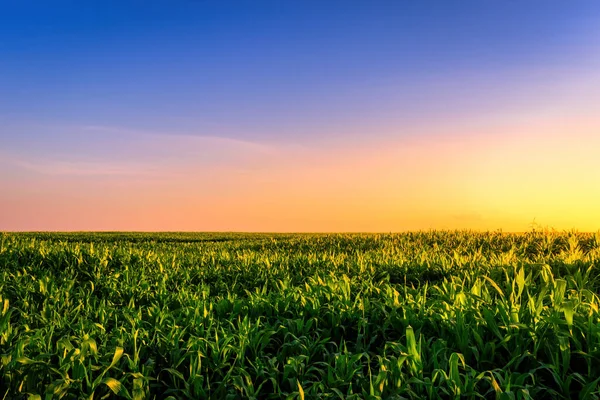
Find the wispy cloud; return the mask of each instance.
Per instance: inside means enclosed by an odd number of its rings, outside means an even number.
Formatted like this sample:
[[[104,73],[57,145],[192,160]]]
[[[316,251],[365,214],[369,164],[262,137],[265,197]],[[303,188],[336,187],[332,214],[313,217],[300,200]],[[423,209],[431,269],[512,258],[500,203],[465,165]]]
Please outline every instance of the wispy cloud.
[[[14,146],[1,157],[2,161],[27,170],[47,175],[98,176],[151,176],[160,177],[191,174],[201,169],[208,170],[218,168],[251,169],[278,155],[279,149],[270,145],[226,137],[144,131],[120,127],[87,125],[88,126],[67,127],[53,139],[61,142],[60,148],[53,142],[45,150],[43,143],[29,143],[25,141]]]
[[[167,145],[177,148],[189,148],[189,146],[204,146],[233,148],[266,153],[270,153],[276,150],[274,146],[262,143],[230,137],[211,134],[197,134],[186,132],[164,132],[133,129],[124,127],[93,125],[80,126],[79,129],[86,132],[93,132],[105,134],[117,135],[138,141],[138,143],[153,145]]]
[[[156,176],[161,174],[161,171],[147,164],[101,161],[92,162],[88,161],[64,161],[52,159],[38,160],[33,160],[8,156],[3,156],[1,161],[37,173],[47,175],[97,176],[130,176],[151,175]]]

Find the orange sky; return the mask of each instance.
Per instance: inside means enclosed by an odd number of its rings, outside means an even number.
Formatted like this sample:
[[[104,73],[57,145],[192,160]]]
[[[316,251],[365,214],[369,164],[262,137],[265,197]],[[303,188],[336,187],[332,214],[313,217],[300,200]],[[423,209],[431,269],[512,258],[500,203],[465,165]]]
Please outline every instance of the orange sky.
[[[600,136],[596,132],[599,121],[592,119],[569,120],[544,118],[517,123],[503,123],[481,135],[475,133],[479,124],[455,124],[452,129],[439,127],[439,132],[397,141],[382,139],[322,149],[299,146],[265,145],[213,138],[145,136],[143,140],[131,140],[127,153],[138,161],[99,162],[81,161],[71,163],[48,160],[35,163],[16,162],[3,169],[4,192],[0,199],[0,228],[6,230],[135,230],[238,231],[396,231],[423,229],[464,229],[518,231],[528,230],[533,222],[550,228],[595,231],[600,228],[600,156]],[[195,159],[198,152],[216,154],[219,161],[207,166]],[[155,154],[145,161],[144,154]],[[152,160],[166,160],[163,165]],[[129,133],[132,138],[141,133]]]

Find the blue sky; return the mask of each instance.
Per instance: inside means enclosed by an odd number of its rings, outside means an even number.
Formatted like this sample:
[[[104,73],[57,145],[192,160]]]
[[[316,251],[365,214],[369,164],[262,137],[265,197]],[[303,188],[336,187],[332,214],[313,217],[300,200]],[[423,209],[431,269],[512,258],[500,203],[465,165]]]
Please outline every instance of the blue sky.
[[[414,145],[431,166],[450,156],[447,149],[456,146],[484,154],[483,159],[501,163],[512,157],[525,157],[524,143],[535,148],[539,137],[558,136],[550,152],[565,160],[580,160],[582,149],[559,155],[572,138],[592,138],[599,125],[596,108],[600,98],[600,3],[593,1],[337,1],[213,1],[209,0],[137,1],[3,1],[0,8],[0,178],[7,188],[14,188],[9,207],[31,200],[32,192],[42,197],[59,181],[75,191],[83,174],[91,192],[111,192],[108,176],[125,175],[132,187],[148,177],[146,171],[169,170],[168,176],[194,170],[212,182],[230,182],[232,169],[257,182],[279,181],[279,185],[260,189],[268,193],[279,190],[290,195],[311,191],[310,180],[299,177],[309,165],[315,168],[310,174],[349,182],[328,198],[346,198],[353,193],[350,175],[360,168],[394,172],[369,190],[389,208],[396,197],[387,195],[386,185],[403,187],[406,177],[399,167],[380,164],[396,150],[408,160]],[[433,191],[443,183],[455,188],[456,211],[435,211],[448,228],[449,215],[463,215],[475,205],[462,197],[468,193],[483,204],[477,215],[490,215],[489,225],[469,220],[460,226],[502,227],[501,218],[492,217],[501,205],[477,188],[468,166],[445,179],[423,175],[419,181]],[[368,225],[367,213],[362,223],[335,224],[347,217],[338,216],[329,226],[351,229],[395,229],[438,226],[435,219],[420,223]],[[530,210],[509,218],[511,227],[536,216],[533,200]],[[267,172],[277,168],[287,172],[288,180],[308,187],[285,185]],[[212,192],[235,195],[238,182],[216,185]],[[202,194],[186,194],[189,204],[204,204]],[[331,213],[325,204],[308,202],[317,213]],[[490,143],[513,143],[499,154]],[[201,178],[181,178],[181,190]],[[506,182],[498,165],[492,166],[496,179]],[[372,196],[358,187],[355,194],[360,198]],[[148,194],[163,190],[147,186]],[[113,214],[122,212],[115,202]],[[325,180],[316,186],[331,187]],[[517,195],[510,204],[521,204]],[[239,229],[256,226],[248,222]]]
[[[174,1],[65,2],[5,1],[0,16],[0,83],[2,89],[0,108],[3,120],[52,124],[107,125],[143,129],[178,130],[192,132],[212,130],[218,135],[250,137],[282,137],[294,141],[305,135],[322,135],[323,128],[394,119],[417,119],[447,113],[465,113],[501,106],[512,85],[524,85],[522,80],[543,79],[544,67],[552,79],[552,70],[571,66],[577,59],[583,65],[596,43],[599,5],[590,2],[529,1],[525,2],[455,1],[205,1],[180,0]]]

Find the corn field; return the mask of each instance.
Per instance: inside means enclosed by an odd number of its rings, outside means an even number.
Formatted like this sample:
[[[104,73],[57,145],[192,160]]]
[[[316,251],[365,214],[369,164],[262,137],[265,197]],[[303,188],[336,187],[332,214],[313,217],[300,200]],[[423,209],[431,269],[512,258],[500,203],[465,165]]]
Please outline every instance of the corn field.
[[[438,231],[391,234],[278,234],[0,233],[0,399],[381,399],[600,399],[600,271],[600,233],[533,231],[521,234]]]

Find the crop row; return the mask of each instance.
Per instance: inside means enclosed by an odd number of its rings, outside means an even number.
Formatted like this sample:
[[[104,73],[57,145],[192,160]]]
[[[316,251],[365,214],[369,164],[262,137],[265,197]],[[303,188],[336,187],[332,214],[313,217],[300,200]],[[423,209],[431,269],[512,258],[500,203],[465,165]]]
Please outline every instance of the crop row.
[[[163,398],[341,398],[488,398],[492,399],[599,398],[600,356],[599,272],[600,234],[537,232],[517,234],[458,232],[423,232],[391,235],[96,234],[0,234],[0,398],[127,398],[132,399]]]

